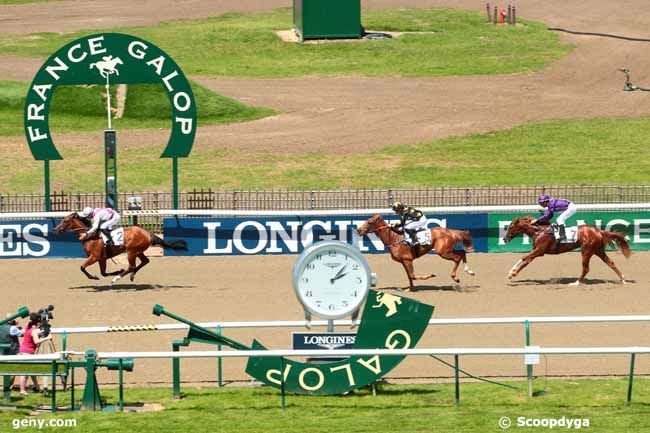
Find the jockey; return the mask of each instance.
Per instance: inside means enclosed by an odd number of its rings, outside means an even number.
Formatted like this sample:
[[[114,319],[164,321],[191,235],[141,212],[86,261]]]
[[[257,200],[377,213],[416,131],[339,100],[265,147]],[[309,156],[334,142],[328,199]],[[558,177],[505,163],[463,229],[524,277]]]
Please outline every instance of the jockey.
[[[565,221],[576,213],[577,209],[575,204],[568,200],[564,199],[551,199],[547,194],[541,194],[538,198],[538,202],[542,207],[546,207],[547,209],[543,215],[535,220],[532,224],[538,224],[550,221],[555,212],[562,212],[557,218],[557,222],[559,229],[560,240],[566,240]]]
[[[416,232],[426,228],[428,223],[427,219],[421,211],[411,207],[406,207],[401,202],[397,201],[392,204],[392,210],[401,217],[400,222],[393,224],[393,228],[397,229],[403,226],[403,230],[409,235],[411,245],[418,246],[418,242]]]
[[[79,216],[85,218],[92,218],[92,226],[88,231],[86,237],[88,237],[95,233],[98,229],[107,237],[106,245],[106,249],[113,247],[113,243],[111,235],[111,231],[119,222],[121,218],[119,214],[114,210],[110,208],[98,208],[94,209],[90,207],[86,207],[81,212],[77,212]]]

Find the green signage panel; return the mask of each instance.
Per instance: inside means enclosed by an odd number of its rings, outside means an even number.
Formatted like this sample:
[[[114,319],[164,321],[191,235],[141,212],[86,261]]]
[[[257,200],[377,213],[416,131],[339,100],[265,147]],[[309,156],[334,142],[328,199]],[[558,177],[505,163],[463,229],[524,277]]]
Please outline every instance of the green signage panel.
[[[650,211],[583,212],[579,211],[566,222],[568,226],[588,224],[609,231],[618,231],[626,234],[629,239],[630,247],[634,250],[650,250]],[[503,237],[511,220],[524,214],[521,213],[501,213],[497,214],[490,214],[488,218],[489,231],[488,252],[529,252],[532,247],[532,240],[525,235],[517,237],[507,244],[503,243]]]
[[[319,364],[294,361],[287,359],[264,357],[253,357],[249,359],[246,370],[249,375],[273,387],[281,388],[283,377],[285,391],[300,394],[341,394],[370,385],[388,373],[402,361],[405,356],[352,356],[344,360]],[[371,290],[365,304],[354,348],[359,349],[395,349],[414,348],[426,329],[434,307],[408,298]],[[259,342],[254,341],[252,349],[259,350],[265,349]]]
[[[24,111],[25,134],[31,151],[36,160],[58,160],[62,158],[53,142],[49,126],[49,110],[53,94],[59,85],[93,85],[151,83],[159,83],[166,91],[172,108],[171,133],[168,144],[161,156],[167,158],[186,157],[190,154],[196,131],[196,105],[190,85],[180,68],[172,58],[152,43],[130,35],[115,33],[104,33],[86,36],[69,43],[53,54],[38,71],[27,93]]]

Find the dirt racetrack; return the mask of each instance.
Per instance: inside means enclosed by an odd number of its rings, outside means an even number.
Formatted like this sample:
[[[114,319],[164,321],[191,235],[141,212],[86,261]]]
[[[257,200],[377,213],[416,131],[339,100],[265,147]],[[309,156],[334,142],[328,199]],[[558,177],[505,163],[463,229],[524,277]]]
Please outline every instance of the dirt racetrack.
[[[32,310],[50,304],[56,305],[54,326],[132,325],[168,322],[151,314],[152,306],[158,302],[171,311],[199,322],[220,321],[301,320],[304,316],[290,284],[290,275],[296,256],[230,257],[153,258],[151,264],[140,273],[134,284],[111,285],[108,278],[99,282],[88,280],[78,271],[81,261],[76,259],[16,260],[2,261],[4,308],[13,308],[26,303]],[[529,267],[516,281],[507,282],[505,276],[511,265],[519,258],[518,254],[474,254],[468,257],[477,277],[462,276],[461,286],[455,286],[449,277],[450,265],[431,254],[416,264],[416,271],[436,273],[439,277],[419,285],[422,291],[406,295],[436,306],[434,318],[563,315],[612,315],[647,314],[650,309],[650,299],[647,295],[650,279],[647,269],[648,253],[635,253],[628,262],[616,253],[613,257],[633,284],[623,286],[616,283],[614,274],[599,261],[593,261],[590,284],[571,288],[565,284],[574,280],[579,267],[579,254],[572,253],[562,256],[544,257]],[[549,347],[650,345],[650,323],[602,323],[598,324],[538,324],[532,326],[532,343]],[[524,343],[523,325],[440,325],[429,329],[417,347],[521,347]],[[69,345],[72,350],[96,349],[103,351],[171,350],[171,341],[183,336],[182,332],[158,331],[71,336]],[[626,373],[629,361],[628,356],[549,356],[535,369],[538,375],[621,375]],[[461,357],[461,366],[474,374],[494,376],[523,376],[525,372],[522,356],[492,357]],[[453,371],[427,358],[411,357],[388,376],[394,378],[453,377]],[[378,288],[396,293],[393,288],[405,286],[403,270],[386,255],[366,256],[379,279]],[[291,331],[305,330],[280,328],[273,330],[230,330],[226,335],[248,344],[254,336],[271,348],[289,348]],[[147,383],[171,382],[171,361],[137,361],[135,372],[128,375],[128,382]],[[183,361],[182,380],[194,382],[216,381],[216,362],[212,360]],[[225,360],[226,380],[247,380],[242,360]],[[650,357],[639,357],[636,372],[650,375]],[[112,382],[116,376],[110,373],[101,379]],[[212,348],[195,346],[195,351]]]

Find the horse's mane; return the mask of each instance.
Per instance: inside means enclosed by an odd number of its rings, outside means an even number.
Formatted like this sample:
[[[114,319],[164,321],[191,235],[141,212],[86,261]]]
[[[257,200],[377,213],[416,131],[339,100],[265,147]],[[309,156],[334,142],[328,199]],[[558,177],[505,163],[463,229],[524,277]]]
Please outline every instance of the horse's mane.
[[[516,218],[521,222],[522,222],[526,224],[531,224],[536,218],[532,216],[523,216]],[[537,224],[537,225],[542,226],[547,226],[551,224],[547,221],[545,221]]]

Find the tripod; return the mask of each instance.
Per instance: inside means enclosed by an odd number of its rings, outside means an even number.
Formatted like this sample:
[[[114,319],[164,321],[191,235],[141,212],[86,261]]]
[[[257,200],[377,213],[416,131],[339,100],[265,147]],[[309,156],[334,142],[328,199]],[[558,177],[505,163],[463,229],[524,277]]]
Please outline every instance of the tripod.
[[[35,352],[37,354],[47,354],[56,353],[56,348],[55,344],[53,340],[48,340],[38,345]],[[43,376],[43,384],[40,391],[45,392],[49,390],[49,384],[50,376]],[[60,376],[62,387],[65,392],[67,388],[67,375],[62,375]]]

